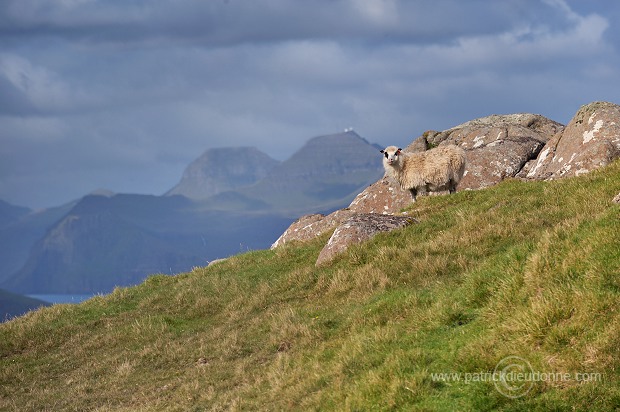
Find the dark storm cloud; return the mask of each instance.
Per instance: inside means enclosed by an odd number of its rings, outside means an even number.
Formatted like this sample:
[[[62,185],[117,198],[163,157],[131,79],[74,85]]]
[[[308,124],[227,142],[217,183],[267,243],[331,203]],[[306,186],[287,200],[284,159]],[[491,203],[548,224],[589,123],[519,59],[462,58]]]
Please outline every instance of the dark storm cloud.
[[[619,76],[616,43],[608,33],[617,33],[618,7],[614,1],[572,2],[557,0],[488,2],[476,1],[319,0],[314,2],[285,0],[242,1],[146,0],[7,0],[0,3],[0,198],[30,205],[56,204],[101,186],[117,191],[162,193],[175,184],[186,164],[210,146],[253,145],[279,159],[287,157],[310,137],[352,127],[373,142],[404,144],[427,128],[441,129],[490,113],[532,111],[565,123],[580,105],[595,100],[620,100],[612,86]]]
[[[111,0],[106,2],[83,0],[38,1],[33,0],[8,0],[0,5],[2,33],[13,37],[46,36],[57,36],[83,41],[125,43],[148,41],[190,41],[210,45],[226,45],[311,39],[344,39],[376,41],[439,42],[460,36],[483,35],[502,32],[525,22],[549,21],[556,16],[549,14],[550,5],[537,1],[507,1],[503,2],[444,0],[430,0],[411,2],[383,0],[330,0],[302,1],[280,0],[246,1],[240,0],[220,1],[216,0],[199,2],[191,0],[154,2],[150,1]],[[563,18],[553,20],[554,25],[563,25]]]

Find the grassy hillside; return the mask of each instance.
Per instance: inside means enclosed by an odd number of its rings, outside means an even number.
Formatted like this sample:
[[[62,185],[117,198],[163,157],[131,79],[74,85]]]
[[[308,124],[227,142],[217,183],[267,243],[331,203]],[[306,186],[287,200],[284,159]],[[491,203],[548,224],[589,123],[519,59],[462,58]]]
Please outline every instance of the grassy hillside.
[[[491,189],[422,199],[409,211],[422,223],[378,237],[343,254],[327,267],[315,268],[314,262],[327,236],[308,244],[243,254],[224,262],[174,277],[155,275],[137,287],[116,289],[110,296],[97,297],[79,305],[59,305],[43,309],[0,326],[0,410],[111,410],[115,411],[202,410],[612,410],[620,402],[620,207],[610,201],[620,190],[620,162],[598,172],[565,181],[525,183],[511,180]],[[528,380],[514,373],[501,381],[489,379],[498,366],[506,372],[530,372]]]

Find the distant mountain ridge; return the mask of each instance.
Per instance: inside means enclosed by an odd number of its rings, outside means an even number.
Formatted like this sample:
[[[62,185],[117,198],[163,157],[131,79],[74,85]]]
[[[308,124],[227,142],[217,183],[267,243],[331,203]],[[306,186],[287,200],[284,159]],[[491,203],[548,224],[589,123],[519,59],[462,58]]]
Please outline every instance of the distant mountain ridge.
[[[31,211],[27,214],[21,214],[18,218],[13,220],[0,229],[0,284],[21,269],[29,257],[33,246],[40,239],[45,236],[47,229],[69,212],[76,202],[71,202],[64,205],[43,210]]]
[[[351,200],[361,189],[377,180],[383,173],[381,158],[377,154],[377,148],[351,130],[340,133],[318,136],[310,139],[286,161],[278,162],[255,148],[224,148],[210,149],[188,166],[180,182],[165,195],[179,194],[203,202],[205,207],[229,210],[268,210],[284,212],[294,216],[304,212],[330,209]]]
[[[250,249],[261,248],[289,223],[290,219],[274,215],[252,215],[221,211],[211,212],[197,209],[193,201],[181,196],[164,197],[158,196],[122,194],[110,197],[94,195],[89,195],[80,200],[65,216],[50,227],[42,238],[32,247],[29,257],[21,269],[2,283],[4,288],[14,292],[26,294],[107,293],[117,286],[125,286],[139,283],[148,275],[154,273],[174,274],[207,264],[211,260]]]
[[[308,186],[316,179],[338,182],[362,182],[370,175],[376,176],[378,171],[382,171],[382,161],[375,148],[353,131],[341,133],[314,137],[288,159],[270,172],[263,182],[259,182],[258,186],[264,187],[270,185],[278,189],[297,189],[299,185],[304,186],[304,190],[308,190]]]
[[[267,177],[253,186],[243,191],[244,194],[263,200],[283,209],[303,210],[304,206],[323,202],[326,207],[352,200],[359,191],[383,176],[382,160],[375,147],[370,144],[356,133],[351,130],[341,133],[314,137],[287,160],[271,171]]]
[[[345,206],[362,189],[375,181],[382,173],[381,159],[376,149],[353,131],[312,138],[288,160],[280,162],[252,147],[209,149],[188,166],[178,184],[163,196],[128,194],[117,194],[104,190],[98,190],[60,208],[24,215],[28,210],[7,208],[15,217],[6,228],[0,227],[0,242],[7,245],[0,252],[7,260],[0,262],[0,286],[14,292],[28,294],[107,293],[115,287],[136,284],[152,273],[173,274],[206,265],[209,261],[253,249],[266,249],[290,223],[302,213],[328,211]]]
[[[249,186],[239,188],[234,191],[247,199],[255,199],[265,205],[269,205],[270,210],[277,210],[297,216],[301,213],[337,208],[339,204],[347,204],[361,190],[378,179],[383,175],[382,161],[375,147],[350,129],[346,132],[314,137],[307,141],[304,146],[289,158],[270,170],[264,178]]]

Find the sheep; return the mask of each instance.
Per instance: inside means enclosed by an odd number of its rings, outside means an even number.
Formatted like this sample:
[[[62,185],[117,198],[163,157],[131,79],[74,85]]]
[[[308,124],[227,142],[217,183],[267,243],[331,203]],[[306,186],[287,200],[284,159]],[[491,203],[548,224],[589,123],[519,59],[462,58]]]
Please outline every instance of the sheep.
[[[424,152],[414,153],[404,153],[401,148],[390,146],[379,152],[384,154],[383,163],[386,175],[398,182],[402,189],[409,190],[414,203],[419,190],[424,192],[449,190],[450,193],[454,193],[458,184],[464,173],[465,165],[465,151],[459,147],[454,145],[444,145]]]

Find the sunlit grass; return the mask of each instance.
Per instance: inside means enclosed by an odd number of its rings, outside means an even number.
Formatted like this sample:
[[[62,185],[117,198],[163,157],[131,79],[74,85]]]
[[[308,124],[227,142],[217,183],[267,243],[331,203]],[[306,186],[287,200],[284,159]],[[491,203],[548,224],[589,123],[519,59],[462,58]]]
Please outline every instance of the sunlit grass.
[[[620,190],[620,163],[576,179],[552,182],[507,181],[489,190],[460,192],[454,195],[422,198],[408,212],[421,222],[353,247],[326,266],[318,268],[313,265],[329,233],[309,243],[243,254],[212,266],[174,277],[157,274],[135,288],[121,288],[78,305],[56,305],[0,325],[0,410],[129,410],[478,410],[611,409],[619,403],[620,337],[620,207],[610,201]],[[598,381],[537,382],[525,396],[512,399],[501,394],[491,382],[449,382],[433,380],[431,374],[492,372],[502,358],[512,355],[526,359],[537,372],[600,373]]]

